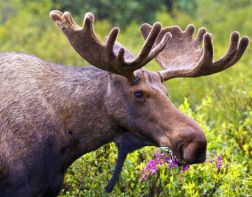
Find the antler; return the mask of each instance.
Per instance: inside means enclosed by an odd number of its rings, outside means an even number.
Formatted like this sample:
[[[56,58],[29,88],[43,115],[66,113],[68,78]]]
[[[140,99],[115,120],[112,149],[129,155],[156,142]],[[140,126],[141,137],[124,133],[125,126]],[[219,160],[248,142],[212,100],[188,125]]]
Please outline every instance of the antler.
[[[245,51],[248,45],[249,41],[248,37],[243,37],[239,39],[239,32],[234,32],[231,34],[230,43],[226,54],[217,61],[213,61],[213,47],[211,35],[207,33],[205,28],[200,28],[196,39],[193,39],[193,35],[196,28],[192,25],[188,25],[185,31],[182,31],[179,27],[175,26],[168,27],[161,30],[159,36],[156,40],[157,44],[162,37],[165,33],[170,32],[172,35],[172,39],[170,40],[162,51],[156,58],[157,61],[164,70],[159,72],[164,78],[166,80],[177,77],[195,77],[213,74],[219,72],[228,68],[235,64],[241,57]],[[147,24],[143,24],[141,28],[142,33],[145,39],[150,32],[151,26]],[[203,45],[201,49],[200,47],[203,40]]]
[[[86,13],[84,19],[84,23],[83,27],[78,26],[73,19],[69,12],[62,12],[55,10],[50,12],[50,17],[57,25],[62,31],[68,39],[70,43],[79,54],[91,64],[94,66],[107,71],[124,76],[130,79],[134,78],[133,72],[147,64],[150,61],[163,49],[170,38],[171,37],[170,33],[165,34],[162,38],[158,44],[156,41],[156,45],[153,49],[153,45],[155,42],[161,29],[161,25],[156,22],[150,30],[145,42],[137,57],[135,57],[127,50],[122,47],[116,40],[117,36],[119,32],[119,28],[114,27],[109,34],[105,44],[99,41],[93,30],[94,16],[92,13]]]

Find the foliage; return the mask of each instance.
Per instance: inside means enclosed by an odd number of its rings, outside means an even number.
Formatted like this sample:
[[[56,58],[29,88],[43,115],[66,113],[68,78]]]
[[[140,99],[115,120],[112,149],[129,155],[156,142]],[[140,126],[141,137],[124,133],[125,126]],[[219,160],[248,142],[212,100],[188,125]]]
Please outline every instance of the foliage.
[[[144,181],[140,182],[141,172],[152,158],[156,150],[154,147],[146,147],[129,155],[125,163],[121,177],[113,192],[107,196],[147,196],[151,195],[158,196],[248,196],[252,195],[252,80],[252,49],[251,45],[242,60],[233,68],[216,75],[203,77],[195,79],[174,79],[166,83],[170,93],[170,98],[184,112],[200,123],[208,138],[208,153],[221,155],[223,159],[223,165],[219,170],[214,162],[190,166],[188,171],[181,173],[176,168],[171,171],[165,166],[160,166],[159,172]],[[136,54],[143,43],[138,27],[139,17],[146,21],[145,14],[155,18],[166,26],[177,24],[184,28],[188,23],[194,23],[197,27],[205,26],[214,34],[215,52],[215,59],[225,52],[229,38],[229,33],[235,30],[252,37],[252,30],[251,26],[252,10],[251,1],[247,0],[236,1],[232,0],[195,0],[195,6],[190,5],[183,1],[174,1],[172,14],[168,15],[166,10],[160,8],[151,1],[150,7],[154,6],[152,11],[146,10],[147,0],[141,4],[131,0],[123,4],[103,0],[108,3],[104,10],[114,6],[113,11],[109,9],[109,14],[116,18],[114,25],[121,20],[125,28],[119,36],[119,41],[123,43]],[[64,6],[66,1],[58,1],[44,0],[38,1],[18,0],[0,1],[0,51],[20,51],[37,55],[43,59],[63,64],[84,65],[86,64],[71,48],[62,34],[49,19],[48,12],[58,6]],[[65,184],[60,196],[104,196],[104,188],[112,175],[116,158],[116,149],[113,143],[106,145],[99,149],[83,156],[70,167],[65,177]],[[97,20],[95,27],[101,39],[109,32],[112,20]],[[80,9],[75,17],[80,24],[82,21],[82,12],[87,8],[79,5]],[[139,9],[138,15],[134,15],[135,10],[128,7],[132,2],[144,8]],[[151,70],[159,69],[158,65],[153,62],[146,67]],[[129,16],[136,20],[125,24]],[[92,12],[98,7],[89,7]],[[66,8],[75,4],[75,0]],[[89,1],[84,1],[87,6]]]
[[[98,1],[90,0],[83,1],[81,0],[75,0],[71,1],[67,0],[53,0],[56,4],[56,8],[64,10],[68,10],[76,14],[82,14],[88,11],[93,11],[98,19],[107,19],[113,24],[122,26],[126,27],[129,23],[133,21],[133,19],[139,23],[142,23],[147,21],[153,23],[155,15],[155,11],[160,10],[164,6],[164,2],[162,1],[144,0],[140,1],[132,0],[124,1],[102,0],[96,0]]]

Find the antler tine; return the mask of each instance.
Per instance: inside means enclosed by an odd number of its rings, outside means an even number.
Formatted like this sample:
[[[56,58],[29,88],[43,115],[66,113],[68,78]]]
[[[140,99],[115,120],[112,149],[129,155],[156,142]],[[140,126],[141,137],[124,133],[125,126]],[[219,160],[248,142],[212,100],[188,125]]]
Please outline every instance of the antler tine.
[[[166,32],[159,44],[153,48],[149,55],[149,56],[146,60],[146,61],[150,61],[151,60],[155,57],[163,50],[166,45],[168,41],[168,40],[172,38],[172,34],[168,32],[167,34]]]
[[[204,73],[205,72],[207,72],[208,66],[211,65],[211,64],[213,60],[213,45],[211,35],[208,33],[206,33],[203,38],[203,54],[198,64],[193,68],[191,68],[189,72],[184,75],[191,76],[193,76],[194,77]]]
[[[159,72],[163,76],[164,80],[166,80],[177,77],[196,77],[213,74],[219,72],[228,68],[235,64],[241,57],[244,53],[248,45],[249,41],[248,37],[243,37],[239,39],[239,32],[234,32],[231,34],[229,47],[225,55],[218,60],[213,62],[213,47],[211,34],[207,33],[205,28],[199,28],[197,39],[193,39],[193,34],[195,30],[194,25],[188,25],[185,31],[182,31],[179,27],[175,26],[168,27],[161,30],[159,37],[162,37],[165,33],[170,32],[172,35],[172,39],[167,43],[165,47],[160,54],[155,57],[157,61],[164,70]],[[141,27],[142,33],[144,37],[148,36],[151,26],[146,24]],[[203,46],[201,49],[200,47],[203,40]],[[156,39],[160,41],[160,38]]]
[[[161,29],[161,25],[158,23],[154,24],[140,52],[136,58],[126,49],[123,48],[116,40],[119,32],[119,28],[113,28],[110,33],[105,44],[100,41],[94,33],[93,26],[95,18],[92,13],[86,13],[84,20],[83,27],[78,26],[73,19],[70,13],[68,12],[63,13],[59,11],[55,10],[50,12],[50,16],[52,19],[62,31],[68,39],[70,43],[77,52],[92,65],[104,70],[117,74],[124,76],[130,79],[134,78],[133,72],[147,64],[148,62],[160,53],[160,52],[166,45],[171,36],[167,34],[163,38],[157,45],[157,46],[153,48],[154,43],[155,43]]]
[[[195,47],[196,47],[202,43],[203,39],[204,36],[207,31],[206,28],[202,27],[201,27],[198,32],[198,34],[196,39],[194,43],[195,43]]]
[[[187,37],[192,38],[193,35],[195,31],[195,26],[193,24],[189,24],[186,28],[185,33],[189,36]]]
[[[245,51],[248,45],[249,41],[248,37],[243,37],[239,40],[240,35],[239,32],[233,32],[230,37],[230,42],[229,47],[225,55],[221,58],[218,61],[214,62],[214,64],[216,68],[220,68],[220,71],[226,69],[236,63],[241,57]]]
[[[135,59],[136,63],[141,62],[141,60],[146,58],[149,54],[156,39],[161,29],[161,27],[160,23],[155,23],[153,26],[153,27],[150,33],[145,42],[145,43],[140,51],[140,52],[137,59],[136,60]]]
[[[234,64],[238,61],[239,61],[242,56],[243,55],[245,51],[248,46],[249,42],[249,37],[245,36],[241,38],[239,44],[238,50],[235,57],[233,59],[230,63],[230,64]]]
[[[95,20],[95,18],[93,14],[94,13],[89,12],[85,14],[83,24],[83,29],[90,32],[94,33],[93,29],[93,25]],[[72,16],[71,19],[73,22]]]
[[[165,34],[160,42],[153,48],[153,46],[160,32],[161,28],[161,27],[160,23],[155,23],[152,28],[146,40],[144,45],[141,50],[138,56],[134,61],[134,64],[138,65],[139,69],[140,68],[144,65],[145,65],[160,53],[163,49],[167,43],[169,39],[171,39],[172,36],[171,35],[169,32]]]
[[[118,29],[120,28],[114,27],[109,34],[107,39],[106,46],[107,50],[108,48],[108,54],[112,57],[116,56],[115,55],[113,51],[113,48],[115,44],[117,36],[118,36],[120,30]]]

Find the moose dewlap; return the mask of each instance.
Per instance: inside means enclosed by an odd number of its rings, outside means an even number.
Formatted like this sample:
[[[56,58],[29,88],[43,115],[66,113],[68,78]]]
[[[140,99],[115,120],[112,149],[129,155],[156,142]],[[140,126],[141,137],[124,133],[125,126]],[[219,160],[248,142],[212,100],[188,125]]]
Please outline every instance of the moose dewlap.
[[[176,26],[162,28],[158,22],[151,26],[145,23],[141,27],[141,31],[145,39],[143,46],[136,57],[115,40],[120,29],[113,28],[104,43],[97,38],[93,30],[94,16],[90,12],[85,15],[83,27],[78,26],[68,12],[52,11],[50,15],[52,19],[63,32],[75,50],[93,66],[86,67],[75,67],[59,65],[41,60],[35,56],[18,53],[0,53],[0,177],[0,196],[57,196],[63,184],[64,173],[71,163],[84,154],[94,150],[103,145],[115,140],[120,148],[123,160],[126,154],[146,145],[165,146],[170,147],[181,163],[190,164],[204,162],[206,157],[207,141],[203,132],[197,123],[177,109],[168,98],[163,82],[169,79],[177,77],[195,77],[217,73],[230,67],[241,58],[248,44],[248,38],[239,36],[237,32],[232,33],[229,47],[225,55],[217,61],[213,61],[213,51],[212,38],[205,28],[200,28],[197,38],[193,39],[194,25],[189,25],[184,32]],[[143,67],[154,58],[164,70],[157,72],[146,71]],[[119,163],[117,174],[119,175],[123,162]]]

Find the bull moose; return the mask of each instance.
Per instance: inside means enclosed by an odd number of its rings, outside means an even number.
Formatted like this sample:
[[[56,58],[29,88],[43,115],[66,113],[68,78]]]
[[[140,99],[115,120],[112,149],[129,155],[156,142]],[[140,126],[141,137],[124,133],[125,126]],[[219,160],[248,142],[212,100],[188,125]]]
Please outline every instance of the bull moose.
[[[184,32],[177,26],[162,28],[159,22],[151,26],[145,23],[140,28],[145,40],[142,48],[136,57],[115,40],[120,29],[113,28],[104,42],[99,41],[93,30],[94,17],[91,12],[85,15],[83,28],[77,25],[69,12],[51,11],[49,16],[63,32],[79,55],[93,66],[83,67],[65,66],[47,62],[34,56],[16,52],[0,53],[0,196],[57,196],[63,184],[64,173],[71,163],[81,156],[123,136],[128,132],[130,136],[129,143],[134,142],[134,138],[140,140],[140,146],[135,145],[135,149],[148,145],[163,146],[170,147],[176,156],[182,163],[191,164],[204,162],[206,157],[207,141],[203,132],[197,123],[177,109],[168,98],[164,82],[174,77],[196,77],[213,74],[229,68],[239,60],[245,51],[249,41],[247,37],[240,38],[238,31],[232,33],[229,47],[225,55],[217,61],[213,61],[213,51],[212,38],[205,28],[200,28],[197,37],[193,38],[195,29],[193,25],[188,25]],[[150,72],[143,68],[148,63],[155,58],[164,70],[156,72]],[[121,148],[127,145],[127,140],[123,143]]]

